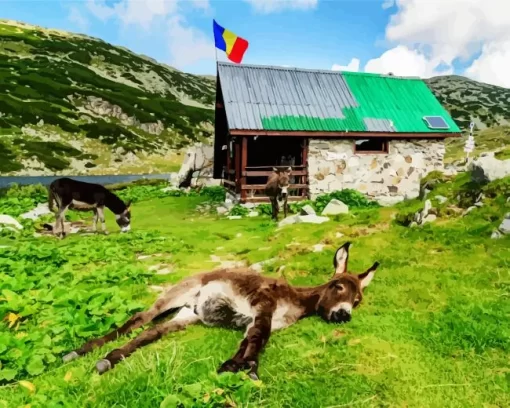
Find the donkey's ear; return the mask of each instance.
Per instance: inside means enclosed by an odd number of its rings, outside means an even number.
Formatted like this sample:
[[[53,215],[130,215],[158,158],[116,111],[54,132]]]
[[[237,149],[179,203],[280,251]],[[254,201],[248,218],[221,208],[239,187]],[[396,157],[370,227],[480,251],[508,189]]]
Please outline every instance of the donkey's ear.
[[[288,172],[292,172],[292,167],[290,166],[285,170]]]
[[[280,171],[275,167],[273,167],[273,171],[277,173]]]
[[[373,278],[375,274],[375,272],[379,265],[379,262],[375,262],[367,271],[363,273],[358,275],[358,279],[360,280],[361,288],[362,289],[363,289],[369,285]]]
[[[349,254],[349,250],[351,246],[351,242],[346,242],[339,248],[337,250],[334,256],[333,262],[335,270],[335,275],[345,273],[347,272],[348,260]]]

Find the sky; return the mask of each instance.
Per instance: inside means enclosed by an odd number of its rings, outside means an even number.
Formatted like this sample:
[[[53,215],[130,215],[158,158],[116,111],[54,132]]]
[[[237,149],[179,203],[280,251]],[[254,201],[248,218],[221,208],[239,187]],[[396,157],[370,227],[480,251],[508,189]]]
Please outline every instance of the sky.
[[[510,0],[0,0],[0,18],[12,19],[49,28],[57,28],[90,35],[116,45],[120,45],[187,72],[198,74],[215,74],[215,60],[227,61],[225,53],[215,49],[212,24],[214,18],[220,25],[250,42],[242,63],[382,73],[426,78],[437,75],[457,74],[495,85],[510,87]]]

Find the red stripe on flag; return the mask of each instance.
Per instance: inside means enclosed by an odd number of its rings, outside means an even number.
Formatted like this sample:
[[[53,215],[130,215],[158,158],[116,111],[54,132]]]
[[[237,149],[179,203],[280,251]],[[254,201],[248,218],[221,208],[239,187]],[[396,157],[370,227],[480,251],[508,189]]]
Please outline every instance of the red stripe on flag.
[[[248,47],[248,41],[240,37],[237,37],[237,38],[228,57],[230,60],[236,63],[240,63],[242,61],[244,54]]]

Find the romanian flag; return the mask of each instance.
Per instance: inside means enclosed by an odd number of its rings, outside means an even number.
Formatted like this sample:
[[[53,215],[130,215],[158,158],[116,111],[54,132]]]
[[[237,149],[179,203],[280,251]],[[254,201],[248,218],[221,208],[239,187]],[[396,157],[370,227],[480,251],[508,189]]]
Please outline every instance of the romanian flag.
[[[244,39],[238,36],[232,32],[219,25],[214,19],[213,21],[213,26],[215,42],[215,47],[225,52],[228,58],[232,61],[236,63],[240,63],[248,46],[248,42]]]

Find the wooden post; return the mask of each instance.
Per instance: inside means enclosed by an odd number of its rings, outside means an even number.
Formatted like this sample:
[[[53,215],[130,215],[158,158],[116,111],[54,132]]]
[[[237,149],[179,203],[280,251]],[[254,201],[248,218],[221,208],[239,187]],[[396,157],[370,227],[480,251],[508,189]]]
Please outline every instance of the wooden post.
[[[301,184],[305,184],[308,185],[308,138],[304,138],[302,146],[302,164],[304,167],[305,172],[306,170],[306,175],[302,176],[301,183]],[[302,195],[303,197],[308,194],[308,189],[303,189],[302,191]]]
[[[247,165],[247,147],[248,141],[247,137],[243,137],[242,139],[241,152],[241,186],[242,186],[246,185],[247,181],[245,174],[246,169]],[[241,189],[241,202],[244,203],[246,202],[247,190],[245,189]]]
[[[226,137],[227,143],[227,151],[226,166],[227,172],[226,177],[229,181],[230,179],[231,161],[230,155],[231,155],[230,143],[231,137],[230,139],[230,135],[227,135],[227,139]]]
[[[237,193],[241,193],[241,153],[240,144],[238,138],[236,138],[235,145],[235,153],[234,157],[235,163],[235,180],[237,188]]]

